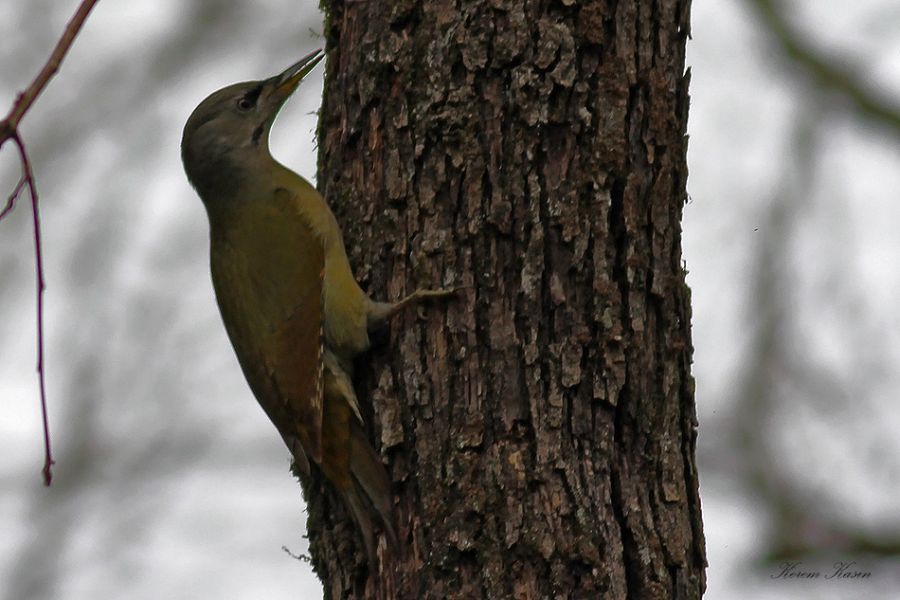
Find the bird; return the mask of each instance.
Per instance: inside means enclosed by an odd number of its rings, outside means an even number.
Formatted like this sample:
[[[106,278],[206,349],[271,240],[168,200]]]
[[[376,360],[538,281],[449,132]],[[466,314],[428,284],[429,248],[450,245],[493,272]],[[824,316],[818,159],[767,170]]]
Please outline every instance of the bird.
[[[352,381],[354,357],[370,348],[370,333],[406,307],[428,299],[447,297],[457,290],[419,289],[397,302],[373,301],[357,283],[346,253],[341,230],[323,195],[308,181],[271,157],[268,139],[274,121],[283,104],[325,55],[320,48],[271,78],[228,85],[205,98],[190,115],[183,130],[181,153],[186,175],[205,206],[210,228],[210,271],[216,299],[225,328],[249,387],[285,442],[297,469],[306,475],[318,468],[344,501],[359,530],[370,562],[374,564],[375,549],[373,515],[380,524],[390,548],[398,548],[391,483],[384,465],[367,436],[367,428]]]

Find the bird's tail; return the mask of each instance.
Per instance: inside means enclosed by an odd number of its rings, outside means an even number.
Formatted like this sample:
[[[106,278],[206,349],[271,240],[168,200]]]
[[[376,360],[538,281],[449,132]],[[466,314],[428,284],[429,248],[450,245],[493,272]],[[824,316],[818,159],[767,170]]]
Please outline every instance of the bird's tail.
[[[324,405],[322,439],[323,449],[321,466],[325,475],[344,499],[362,535],[370,565],[375,565],[374,538],[372,515],[376,517],[385,532],[390,547],[395,554],[399,547],[394,522],[391,483],[383,464],[367,438],[360,413],[358,402],[348,373],[332,355],[325,355]]]
[[[371,516],[374,512],[385,533],[389,545],[394,553],[400,547],[394,524],[393,503],[389,477],[380,458],[370,444],[364,431],[358,423],[352,421],[350,425],[351,433],[351,445],[350,468],[352,476],[352,485],[341,491],[350,510],[361,531],[370,562],[374,565],[374,536]]]

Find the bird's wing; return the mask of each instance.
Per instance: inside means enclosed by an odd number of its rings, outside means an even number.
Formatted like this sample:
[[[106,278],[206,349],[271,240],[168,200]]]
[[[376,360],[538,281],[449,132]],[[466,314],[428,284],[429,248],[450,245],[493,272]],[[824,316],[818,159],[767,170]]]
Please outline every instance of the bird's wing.
[[[335,397],[344,399],[349,406],[353,414],[360,424],[365,424],[363,419],[350,375],[344,369],[332,351],[326,346],[324,351],[323,362],[325,374],[325,383],[332,386],[331,394],[325,393],[327,397]]]
[[[307,455],[318,465],[322,458],[323,384],[323,346],[324,342],[323,319],[324,245],[310,224],[296,209],[297,198],[283,187],[275,191],[275,203],[284,213],[291,224],[291,240],[285,245],[289,253],[284,256],[273,255],[273,260],[282,261],[287,268],[276,268],[275,272],[281,272],[290,280],[276,283],[285,286],[287,290],[279,304],[282,315],[275,325],[268,359],[270,375],[292,423],[286,426],[294,427]]]

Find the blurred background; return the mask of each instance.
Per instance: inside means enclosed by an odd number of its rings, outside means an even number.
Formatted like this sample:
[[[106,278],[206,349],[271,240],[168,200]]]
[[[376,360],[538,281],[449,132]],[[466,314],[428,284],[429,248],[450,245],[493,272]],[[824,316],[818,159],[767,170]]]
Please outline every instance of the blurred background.
[[[280,440],[247,389],[219,321],[207,272],[207,217],[181,171],[179,147],[182,124],[199,101],[219,86],[273,74],[324,42],[315,3],[277,0],[247,2],[159,0],[153,3],[99,2],[58,74],[20,126],[34,165],[41,200],[47,285],[45,352],[56,469],[52,488],[41,486],[42,452],[35,361],[33,245],[27,197],[0,226],[0,600],[267,598],[319,597],[321,588],[308,564],[290,556],[307,552],[302,500]],[[892,0],[822,1],[724,0],[693,3],[689,202],[685,210],[684,247],[692,291],[702,497],[710,566],[707,599],[900,598],[900,234],[900,6]],[[78,4],[77,0],[9,0],[0,5],[0,112],[40,69]],[[311,180],[315,173],[315,113],[322,93],[319,68],[286,107],[272,136],[273,154]],[[20,173],[15,147],[7,143],[0,154],[0,199],[15,187]],[[786,561],[823,574],[817,581],[774,579]],[[835,561],[856,562],[849,569],[870,577],[826,580]]]

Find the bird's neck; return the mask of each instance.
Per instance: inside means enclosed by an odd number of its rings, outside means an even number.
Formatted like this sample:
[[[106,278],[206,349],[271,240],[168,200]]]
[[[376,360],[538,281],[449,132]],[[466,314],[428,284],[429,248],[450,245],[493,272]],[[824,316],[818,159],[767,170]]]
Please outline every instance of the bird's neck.
[[[227,153],[212,157],[206,157],[193,165],[191,181],[205,205],[210,215],[227,213],[239,208],[246,203],[255,201],[265,194],[271,182],[278,178],[281,171],[285,169],[267,152],[258,152],[243,156],[238,153]]]

